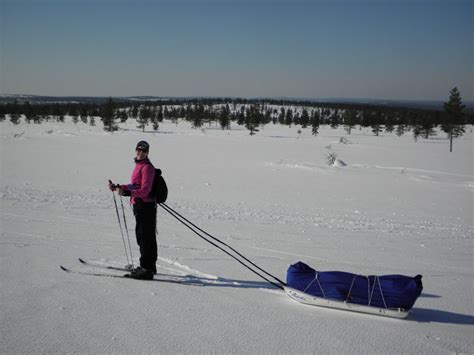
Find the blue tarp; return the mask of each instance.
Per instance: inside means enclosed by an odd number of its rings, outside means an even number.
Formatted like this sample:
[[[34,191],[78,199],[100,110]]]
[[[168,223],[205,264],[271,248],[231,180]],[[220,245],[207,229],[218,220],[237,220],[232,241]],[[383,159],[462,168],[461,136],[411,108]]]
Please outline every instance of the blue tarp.
[[[382,308],[400,308],[406,310],[411,309],[416,300],[420,295],[422,291],[422,276],[418,275],[414,277],[410,277],[401,275],[367,276],[338,271],[332,271],[318,272],[302,262],[298,262],[290,266],[287,273],[287,286],[301,291],[308,294],[315,296]]]

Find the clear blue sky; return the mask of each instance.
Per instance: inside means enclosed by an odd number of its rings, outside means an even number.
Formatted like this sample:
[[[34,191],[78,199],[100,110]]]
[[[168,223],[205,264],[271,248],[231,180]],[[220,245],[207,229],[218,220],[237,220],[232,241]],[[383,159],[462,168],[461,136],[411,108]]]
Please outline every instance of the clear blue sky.
[[[464,100],[474,100],[473,87],[473,0],[287,0],[186,0],[162,1],[129,0],[0,0],[0,94],[14,94],[104,96],[152,95],[161,96],[207,96],[341,98],[416,99],[447,100],[451,87],[458,86]]]

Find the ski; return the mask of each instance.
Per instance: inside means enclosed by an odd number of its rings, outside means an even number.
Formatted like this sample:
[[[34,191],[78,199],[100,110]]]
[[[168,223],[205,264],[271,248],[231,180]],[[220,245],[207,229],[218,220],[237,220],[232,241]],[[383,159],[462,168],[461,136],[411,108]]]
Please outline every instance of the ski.
[[[87,261],[81,258],[78,258],[79,262],[84,265],[92,267],[110,270],[114,270],[126,272],[130,272],[132,270],[125,267],[121,267],[109,265],[107,265],[100,263],[92,261]]]
[[[151,280],[145,280],[150,281],[170,283],[186,285],[195,286],[204,286],[207,285],[198,279],[195,279],[183,277],[177,277],[172,275],[162,274],[157,274],[155,278]],[[97,272],[81,271],[68,268],[60,265],[60,269],[67,273],[72,274],[91,276],[116,278],[129,279],[136,280],[131,278],[129,274],[120,275],[116,274]],[[144,280],[138,280],[141,281],[146,281]]]
[[[67,268],[61,265],[60,266],[61,270],[65,271],[66,273],[83,275],[94,276],[110,277],[115,278],[126,278],[125,275],[112,274],[108,273],[90,272],[74,270]]]

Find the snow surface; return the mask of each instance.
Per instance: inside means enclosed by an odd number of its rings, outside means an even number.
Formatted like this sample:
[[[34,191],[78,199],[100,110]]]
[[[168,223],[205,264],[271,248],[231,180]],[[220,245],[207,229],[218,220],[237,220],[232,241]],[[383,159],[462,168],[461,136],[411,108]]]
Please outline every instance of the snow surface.
[[[387,133],[377,137],[366,130],[353,130],[349,137],[343,130],[323,127],[315,138],[307,128],[298,138],[298,127],[266,126],[254,137],[240,126],[225,132],[214,126],[195,130],[185,123],[162,122],[159,132],[141,132],[131,119],[116,134],[105,133],[99,120],[96,128],[67,119],[67,123],[13,124],[7,121],[0,123],[1,173],[1,265],[1,298],[0,353],[9,353],[313,353],[473,353],[473,261],[473,136],[471,126],[464,137],[454,140],[454,153],[449,153],[449,143],[442,135],[415,143],[410,134],[399,137]],[[407,320],[398,320],[302,305],[296,302],[187,230],[163,210],[159,209],[159,273],[180,276],[195,275],[205,286],[68,274],[60,270],[59,264],[76,270],[95,271],[78,263],[79,257],[119,266],[126,263],[111,193],[106,188],[108,178],[126,184],[132,171],[135,143],[143,138],[151,142],[151,160],[162,169],[170,190],[168,204],[202,228],[226,242],[283,280],[288,266],[300,260],[320,270],[341,270],[357,273],[423,275],[424,291]],[[134,220],[129,205],[124,200],[135,260],[139,254],[134,241]],[[327,166],[326,153],[334,152],[347,166]],[[338,144],[343,136],[352,144]]]

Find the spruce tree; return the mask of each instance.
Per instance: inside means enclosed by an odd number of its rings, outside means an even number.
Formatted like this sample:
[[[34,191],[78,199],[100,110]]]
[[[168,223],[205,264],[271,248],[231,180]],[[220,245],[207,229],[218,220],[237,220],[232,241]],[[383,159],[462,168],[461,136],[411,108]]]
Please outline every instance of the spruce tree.
[[[357,121],[357,111],[353,109],[352,109],[345,110],[343,117],[344,119],[344,129],[347,133],[349,135],[351,134],[352,128],[353,130]]]
[[[433,119],[429,115],[425,114],[420,114],[420,117],[418,121],[419,132],[422,137],[426,139],[427,139],[431,136],[435,136],[436,135],[435,126]]]
[[[137,128],[143,129],[142,130],[144,133],[145,129],[145,128],[149,122],[150,115],[150,111],[148,107],[144,107],[139,111],[137,119],[136,120],[138,124]]]
[[[447,117],[447,121],[441,126],[442,130],[447,133],[450,140],[450,151],[452,153],[453,139],[462,136],[465,132],[463,118],[463,114],[462,112],[465,107],[462,103],[460,93],[455,86],[450,92],[450,97],[448,102],[444,103],[444,109],[446,113]]]
[[[230,120],[229,116],[230,114],[230,110],[228,105],[227,105],[223,107],[222,108],[218,117],[219,123],[223,131],[230,128]]]
[[[392,112],[387,112],[385,118],[385,132],[390,133],[392,133],[393,132],[395,128],[394,123],[395,125],[395,114]]]
[[[399,137],[401,136],[405,133],[406,129],[407,129],[405,124],[401,123],[399,123],[396,128],[395,131],[397,136]]]
[[[128,119],[128,115],[126,109],[123,109],[120,113],[120,121],[121,123],[125,123]]]
[[[20,123],[20,119],[21,115],[18,113],[13,113],[11,114],[10,115],[10,120],[14,125],[18,125]]]
[[[118,126],[116,125],[114,111],[114,103],[113,101],[110,97],[103,106],[102,106],[100,114],[102,121],[104,125],[104,130],[109,132],[113,132],[117,130],[118,130]],[[91,125],[95,125],[95,120],[92,120],[92,116],[91,118]]]
[[[293,123],[293,110],[290,108],[288,108],[286,112],[285,124],[289,126],[290,128]]]
[[[163,122],[163,110],[161,104],[158,109],[158,111],[156,117],[158,122]],[[187,117],[187,112],[189,111],[186,111],[186,119]]]
[[[82,106],[80,110],[81,121],[84,123],[87,123],[87,119],[88,115],[87,108],[84,106]]]
[[[319,109],[318,111],[317,109],[313,111],[313,114],[311,119],[312,133],[315,137],[319,133],[320,119]]]
[[[286,124],[285,123],[285,116],[286,118],[285,108],[283,107],[281,107],[279,116],[278,117],[278,123],[282,125]]]
[[[305,107],[302,112],[301,118],[300,119],[300,123],[302,126],[302,128],[306,128],[308,125],[310,121],[310,119],[308,111],[307,111]]]

